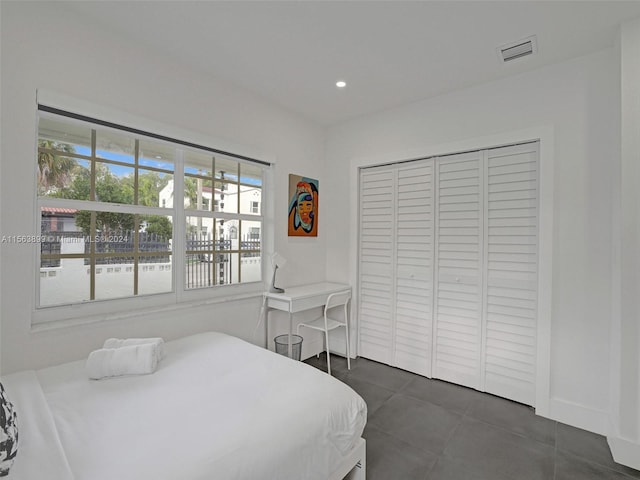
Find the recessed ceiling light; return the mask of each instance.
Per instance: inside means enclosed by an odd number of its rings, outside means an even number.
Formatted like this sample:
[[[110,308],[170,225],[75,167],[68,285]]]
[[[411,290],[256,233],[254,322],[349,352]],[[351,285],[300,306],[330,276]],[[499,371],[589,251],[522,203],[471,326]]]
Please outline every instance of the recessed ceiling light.
[[[336,87],[341,88],[347,87],[346,86],[346,82],[341,80],[336,82]]]
[[[162,156],[160,155],[156,155],[155,158],[158,159],[162,159]]]

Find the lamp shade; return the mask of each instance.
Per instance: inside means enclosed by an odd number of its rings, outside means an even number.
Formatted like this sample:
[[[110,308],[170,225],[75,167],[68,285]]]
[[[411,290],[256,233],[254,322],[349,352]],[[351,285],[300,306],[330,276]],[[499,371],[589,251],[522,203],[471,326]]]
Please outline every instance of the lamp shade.
[[[276,252],[272,255],[271,260],[272,264],[275,268],[275,266],[279,267],[283,267],[287,262],[286,258]]]

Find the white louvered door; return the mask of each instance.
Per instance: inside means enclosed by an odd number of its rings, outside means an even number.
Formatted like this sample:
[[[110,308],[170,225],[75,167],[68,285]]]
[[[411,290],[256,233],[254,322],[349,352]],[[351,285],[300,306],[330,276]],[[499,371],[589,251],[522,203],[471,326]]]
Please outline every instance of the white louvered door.
[[[396,175],[395,170],[375,168],[363,170],[360,177],[360,228],[359,277],[359,354],[364,357],[388,364],[392,364],[392,343],[393,325],[392,310],[395,304],[393,293],[394,252],[395,196],[394,180]]]
[[[487,250],[485,334],[484,377],[484,391],[532,405],[535,399],[537,288],[538,176],[538,143],[493,149],[487,152],[487,169],[488,191],[486,199],[488,224],[486,231]]]
[[[433,293],[434,219],[434,179],[433,170],[434,160],[430,159],[413,162],[400,166],[397,173],[396,216],[395,328],[394,343],[394,366],[426,376],[431,376],[432,313]]]
[[[538,241],[538,142],[459,154],[362,170],[360,180],[360,214],[359,311],[360,355],[430,377],[442,379],[531,405],[535,403]]]
[[[437,173],[436,267],[436,284],[434,326],[433,377],[474,388],[480,388],[480,368],[482,317],[483,226],[482,191],[482,156],[480,151],[438,158],[436,163]]]

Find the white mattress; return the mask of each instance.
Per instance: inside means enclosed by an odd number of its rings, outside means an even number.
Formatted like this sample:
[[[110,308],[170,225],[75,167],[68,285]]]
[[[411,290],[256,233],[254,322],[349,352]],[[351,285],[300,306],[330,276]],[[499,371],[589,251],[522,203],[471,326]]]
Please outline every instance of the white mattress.
[[[200,480],[327,479],[361,437],[366,420],[366,404],[352,389],[321,371],[221,333],[205,333],[166,343],[166,355],[155,374],[114,378],[98,381],[88,380],[82,361],[2,378],[9,396],[16,406],[19,425],[19,450],[9,478],[17,480],[63,479],[86,480]],[[36,450],[49,447],[44,457]]]

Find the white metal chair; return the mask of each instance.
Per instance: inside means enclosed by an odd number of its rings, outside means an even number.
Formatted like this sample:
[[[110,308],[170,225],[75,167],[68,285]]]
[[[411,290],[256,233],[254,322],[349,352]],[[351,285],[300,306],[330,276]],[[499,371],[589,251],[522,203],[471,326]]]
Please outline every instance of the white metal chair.
[[[323,316],[311,321],[300,323],[297,328],[298,335],[301,327],[305,327],[319,331],[324,333],[326,346],[328,373],[331,375],[329,339],[329,331],[342,327],[345,327],[347,367],[350,371],[349,327],[348,324],[348,309],[351,296],[351,290],[339,291],[328,296],[326,303],[324,307]],[[342,321],[328,316],[328,312],[331,308],[344,306],[344,320]]]

